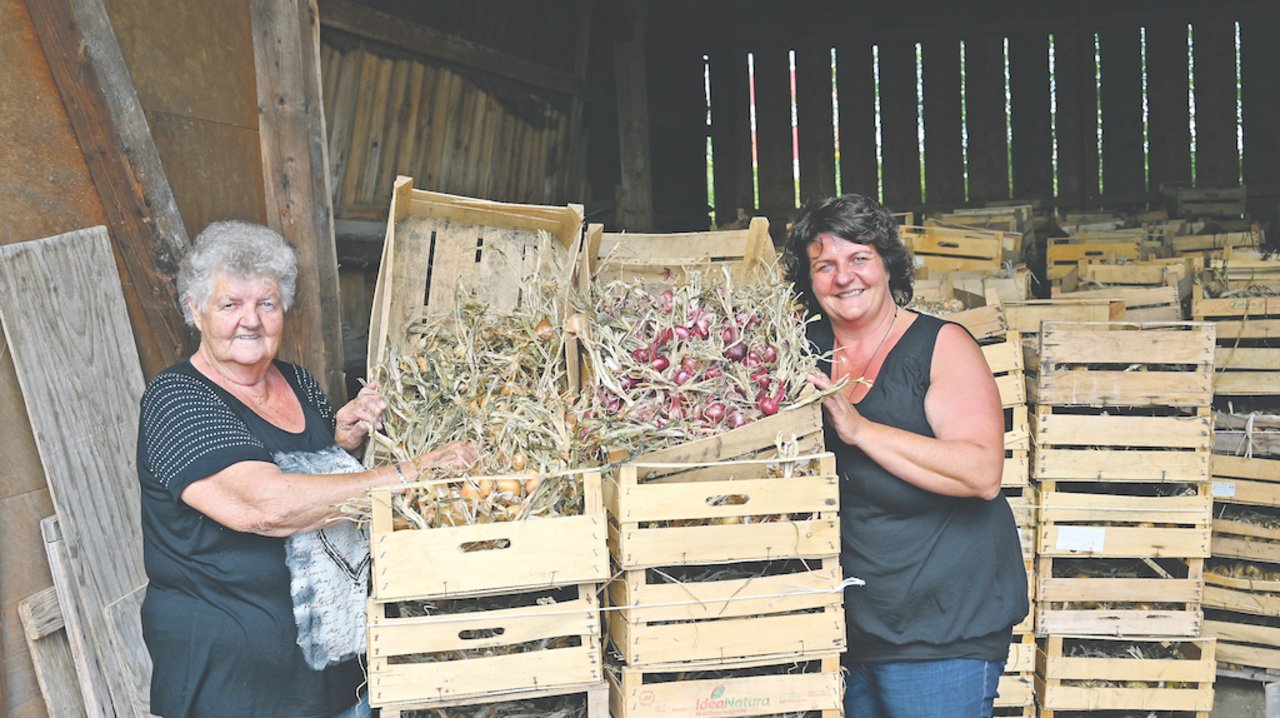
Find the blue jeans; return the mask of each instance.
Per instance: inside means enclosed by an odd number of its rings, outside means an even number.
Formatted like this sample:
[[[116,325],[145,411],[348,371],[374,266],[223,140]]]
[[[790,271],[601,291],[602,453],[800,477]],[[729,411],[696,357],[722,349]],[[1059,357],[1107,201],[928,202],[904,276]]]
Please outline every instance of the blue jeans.
[[[363,693],[358,701],[349,708],[336,714],[333,718],[370,718],[372,714],[372,710],[370,706],[367,693]]]
[[[978,659],[949,659],[932,661],[867,664],[854,664],[849,667],[844,701],[846,718],[986,718],[991,716],[1004,661],[986,661]]]

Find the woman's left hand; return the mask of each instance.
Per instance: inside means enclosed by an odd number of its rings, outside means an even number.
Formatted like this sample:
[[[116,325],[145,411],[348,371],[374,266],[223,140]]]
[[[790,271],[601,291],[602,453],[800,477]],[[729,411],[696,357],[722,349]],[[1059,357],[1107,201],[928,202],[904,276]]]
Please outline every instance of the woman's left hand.
[[[339,409],[336,414],[335,442],[345,450],[356,450],[364,441],[370,430],[381,428],[381,418],[389,404],[380,393],[376,383],[370,383],[362,388],[356,397]]]
[[[832,394],[823,399],[822,406],[829,422],[843,442],[851,446],[856,446],[856,439],[861,429],[867,422],[847,396],[841,391]],[[821,373],[808,375],[807,380],[820,391],[826,391],[834,384],[829,377]]]

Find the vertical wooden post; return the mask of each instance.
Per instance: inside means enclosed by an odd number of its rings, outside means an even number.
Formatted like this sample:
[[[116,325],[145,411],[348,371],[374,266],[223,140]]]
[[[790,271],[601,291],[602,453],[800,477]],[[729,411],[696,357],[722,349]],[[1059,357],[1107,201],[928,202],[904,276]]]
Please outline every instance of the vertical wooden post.
[[[615,78],[618,114],[621,180],[616,200],[616,218],[620,229],[635,231],[649,231],[653,225],[653,200],[648,111],[645,41],[648,7],[645,0],[627,0],[614,6],[617,41],[615,48]]]
[[[138,295],[141,315],[131,317],[137,350],[147,378],[194,350],[193,333],[186,328],[177,302],[174,281],[179,261],[189,246],[187,233],[151,136],[147,122],[111,26],[102,0],[27,0],[28,9],[106,215],[116,259],[123,264],[122,281]]]
[[[579,84],[571,98],[568,134],[565,143],[565,163],[562,173],[562,184],[557,189],[560,194],[556,201],[567,201],[584,195],[586,191],[586,169],[587,141],[584,116],[586,75],[588,70],[592,21],[592,8],[595,4],[590,0],[581,0],[579,7],[579,21],[577,33],[577,43],[574,67],[574,77]]]
[[[254,0],[250,1],[259,107],[259,121],[268,223],[288,240],[298,254],[299,280],[282,353],[315,373],[336,405],[345,400],[337,266],[319,66],[319,26],[315,0]]]

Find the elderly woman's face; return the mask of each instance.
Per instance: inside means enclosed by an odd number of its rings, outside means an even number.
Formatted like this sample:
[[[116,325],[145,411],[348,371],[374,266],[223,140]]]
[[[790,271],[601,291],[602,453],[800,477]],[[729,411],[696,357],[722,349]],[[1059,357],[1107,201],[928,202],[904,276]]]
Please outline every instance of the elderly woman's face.
[[[892,300],[889,290],[889,274],[883,258],[873,245],[852,242],[824,232],[809,248],[812,293],[825,314],[834,324],[846,326],[856,323],[861,319],[876,316],[876,312]]]
[[[214,272],[206,308],[193,307],[193,313],[204,344],[211,359],[217,362],[251,366],[266,364],[273,360],[278,352],[283,329],[284,311],[275,281],[256,278],[230,277],[220,272]]]

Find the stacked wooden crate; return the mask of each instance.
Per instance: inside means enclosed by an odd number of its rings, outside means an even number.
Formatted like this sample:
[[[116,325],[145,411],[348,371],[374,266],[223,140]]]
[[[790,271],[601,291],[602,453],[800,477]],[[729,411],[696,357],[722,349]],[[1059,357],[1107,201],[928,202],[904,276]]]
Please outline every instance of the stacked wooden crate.
[[[946,227],[935,225],[926,227],[904,226],[899,228],[901,236],[908,249],[912,252],[917,270],[925,278],[937,272],[962,271],[975,271],[993,274],[998,274],[1005,262],[1016,262],[1020,256],[1023,234],[971,228]]]
[[[600,595],[609,576],[606,517],[600,471],[584,470],[552,474],[475,477],[465,480],[471,487],[508,481],[571,482],[577,506],[561,507],[561,516],[471,524],[465,515],[477,505],[460,478],[380,489],[372,493],[371,548],[371,594],[367,611],[369,698],[385,718],[397,718],[421,711],[475,712],[464,705],[565,700],[585,707],[589,718],[607,717],[607,686],[604,682]],[[447,313],[463,302],[480,301],[497,313],[520,307],[527,280],[539,276],[542,245],[549,241],[570,268],[581,247],[582,207],[549,207],[500,203],[413,189],[411,178],[396,180],[371,320],[369,363],[376,368],[391,351],[410,349],[403,328],[425,314]]]
[[[612,714],[618,718],[714,715],[757,716],[809,711],[840,716],[842,688],[839,657],[845,647],[844,594],[839,563],[839,490],[833,455],[823,450],[820,408],[813,403],[710,438],[633,458],[618,465],[605,481],[615,579],[609,585],[608,640],[619,662],[609,670]]]
[[[1216,327],[1217,344],[1215,362],[1214,395],[1222,398],[1269,397],[1273,403],[1280,398],[1280,296],[1240,296],[1217,298],[1205,298],[1202,286],[1198,285],[1193,289],[1192,312],[1194,320],[1212,322]]]
[[[1023,341],[1018,332],[1007,332],[1002,339],[982,344],[982,350],[995,377],[1005,417],[1005,458],[1001,489],[1013,511],[1019,534],[1027,576],[1029,602],[1035,604],[1035,540],[1035,514],[1032,496],[1028,485],[1030,437],[1025,385]],[[1034,657],[1034,609],[1016,626],[1000,684],[996,704],[998,714],[1004,716],[1030,716],[1034,710],[1033,681]]]
[[[1211,643],[1200,639],[1204,559],[1209,555],[1210,519],[1209,459],[1212,445],[1210,408],[1214,333],[1211,325],[1188,323],[1045,323],[1027,367],[1033,444],[1032,471],[1038,503],[1038,573],[1036,630],[1041,637],[1037,666],[1037,694],[1045,716],[1057,711],[1134,710],[1207,711],[1212,703],[1212,670],[1204,677],[1195,667],[1175,684],[1162,684],[1138,663],[1107,663],[1108,650],[1137,656],[1164,655],[1160,660],[1212,663]],[[1126,673],[1145,688],[1129,690],[1124,683]],[[1120,641],[1078,641],[1070,637],[1109,637]],[[1179,646],[1171,654],[1166,644]]]

